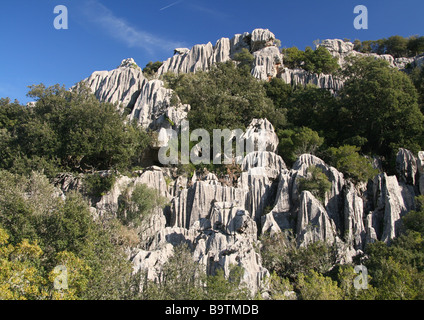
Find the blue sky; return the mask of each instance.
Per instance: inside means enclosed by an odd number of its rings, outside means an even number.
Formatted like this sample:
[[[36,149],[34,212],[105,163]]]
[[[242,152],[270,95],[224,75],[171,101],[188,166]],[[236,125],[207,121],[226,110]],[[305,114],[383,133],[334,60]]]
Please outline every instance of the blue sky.
[[[132,57],[142,67],[150,61],[164,60],[171,56],[175,47],[190,47],[199,43],[215,42],[222,37],[231,37],[237,33],[250,32],[256,28],[269,28],[281,41],[283,47],[296,46],[303,49],[317,39],[342,38],[367,40],[388,37],[395,34],[406,36],[417,34],[424,35],[424,0],[405,0],[401,2],[393,0],[265,0],[261,1],[241,0],[155,0],[151,1],[139,0],[10,0],[0,2],[0,97],[9,97],[25,103],[31,100],[25,96],[29,85],[41,83],[52,85],[58,83],[68,88],[97,70],[110,70],[116,68],[124,58]],[[353,10],[356,5],[366,5],[369,11],[369,30],[356,30],[353,26],[354,15]],[[64,5],[68,8],[69,30],[56,30],[52,24],[56,16],[53,12],[56,5]]]

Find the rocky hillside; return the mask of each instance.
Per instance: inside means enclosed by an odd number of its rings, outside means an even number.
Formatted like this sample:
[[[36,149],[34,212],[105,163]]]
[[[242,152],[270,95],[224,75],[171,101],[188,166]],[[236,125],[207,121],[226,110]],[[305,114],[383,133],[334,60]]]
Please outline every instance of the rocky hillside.
[[[257,249],[260,245],[259,239],[261,235],[290,231],[294,234],[300,247],[320,241],[336,246],[338,262],[343,263],[351,262],[353,257],[361,253],[366,244],[379,240],[388,243],[400,233],[402,217],[409,211],[415,208],[414,197],[422,192],[424,178],[423,153],[418,160],[408,150],[400,149],[397,159],[398,176],[390,176],[382,172],[367,184],[354,184],[344,178],[343,174],[320,159],[310,154],[301,155],[291,169],[287,167],[282,158],[272,151],[253,152],[244,159],[240,177],[235,185],[229,185],[212,173],[195,174],[192,178],[178,175],[176,169],[153,167],[139,172],[137,177],[120,176],[109,193],[92,202],[92,211],[96,218],[116,213],[119,205],[118,200],[123,193],[133,189],[139,184],[145,184],[160,191],[170,202],[170,207],[163,211],[159,210],[150,220],[149,227],[143,235],[142,248],[134,248],[129,254],[135,271],[141,270],[147,272],[149,279],[155,280],[163,265],[172,254],[174,246],[185,243],[192,249],[194,259],[201,264],[206,272],[211,273],[220,268],[229,274],[231,265],[240,265],[245,271],[243,280],[254,293],[259,289],[264,290],[264,279],[270,274],[262,264],[261,257]],[[308,175],[308,168],[313,166],[320,167],[332,184],[323,202],[308,191],[299,191],[299,179]],[[56,183],[65,194],[72,189],[78,188],[78,181],[70,177],[64,177]],[[259,122],[263,128],[273,126],[265,119]],[[253,125],[247,130],[255,130]]]
[[[245,271],[243,280],[253,292],[264,287],[264,280],[270,273],[263,265],[258,249],[261,235],[290,231],[295,235],[299,248],[315,242],[324,242],[336,246],[338,263],[347,263],[362,252],[367,244],[380,240],[389,243],[400,234],[402,217],[409,211],[415,209],[414,197],[424,193],[424,153],[420,152],[417,160],[409,150],[400,149],[396,161],[397,175],[388,175],[383,172],[367,183],[354,183],[335,168],[313,155],[303,153],[290,169],[277,153],[278,139],[268,119],[253,119],[247,131],[254,135],[258,128],[267,131],[270,143],[268,150],[249,154],[245,157],[237,182],[231,181],[231,177],[219,178],[212,172],[197,172],[192,177],[177,174],[177,168],[153,167],[139,172],[137,177],[120,176],[109,192],[98,199],[92,201],[92,213],[98,217],[117,213],[118,200],[124,191],[143,183],[156,189],[169,200],[170,206],[163,211],[159,210],[152,218],[141,245],[129,253],[135,271],[146,271],[149,279],[156,280],[164,264],[173,253],[174,246],[187,242],[193,253],[193,257],[209,275],[219,268],[229,274],[231,265],[240,265]],[[284,66],[284,57],[276,45],[276,36],[268,30],[256,29],[251,33],[237,34],[232,39],[222,38],[213,45],[209,43],[187,48],[177,48],[173,57],[165,60],[153,79],[148,80],[133,59],[125,59],[116,70],[95,72],[85,81],[99,100],[119,104],[121,109],[129,110],[128,120],[135,120],[145,128],[158,131],[162,145],[167,143],[166,128],[177,129],[190,111],[190,106],[172,102],[173,91],[165,87],[160,77],[169,72],[178,74],[209,70],[214,64],[231,60],[245,48],[254,56],[251,72],[259,81],[277,77],[291,84],[311,84],[338,92],[344,82],[332,75],[310,73],[302,69],[290,69]],[[332,185],[323,200],[307,190],[299,190],[299,179],[306,178],[311,167],[319,167]],[[366,55],[355,51],[352,43],[339,40],[324,40],[318,45],[327,49],[341,66],[349,55]],[[388,55],[365,54],[388,61],[393,68],[403,69],[408,63],[418,67],[424,62],[423,57],[395,59]],[[79,185],[73,178],[65,177],[57,182],[65,195],[71,185]],[[375,168],[380,169],[378,161],[374,161]]]

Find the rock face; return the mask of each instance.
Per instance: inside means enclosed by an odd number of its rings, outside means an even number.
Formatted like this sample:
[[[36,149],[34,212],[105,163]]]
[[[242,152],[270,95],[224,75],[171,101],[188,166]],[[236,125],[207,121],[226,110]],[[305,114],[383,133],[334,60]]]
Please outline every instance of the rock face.
[[[318,74],[314,74],[306,71],[302,69],[291,69],[285,68],[281,70],[278,76],[286,82],[295,85],[300,85],[313,84],[320,88],[328,89],[334,91],[339,91],[343,86],[343,81],[332,76],[333,75]]]
[[[121,104],[125,107],[134,103],[138,96],[140,91],[146,80],[142,74],[142,70],[138,67],[133,59],[129,58],[122,61],[122,62],[118,68],[111,71],[96,71],[88,78],[84,80],[99,100],[101,101]]]
[[[289,69],[284,67],[284,58],[276,44],[276,36],[267,29],[256,29],[249,33],[237,34],[232,38],[221,38],[213,45],[209,43],[196,45],[191,48],[176,48],[173,56],[166,60],[159,69],[156,76],[158,78],[168,72],[179,74],[208,70],[216,63],[233,60],[235,55],[243,49],[247,49],[253,56],[252,75],[258,79],[266,81],[274,77],[282,78],[287,84],[300,85],[313,84],[320,88],[325,88],[337,93],[343,86],[343,81],[331,75],[323,74],[313,74],[301,69]],[[190,106],[170,103],[174,94],[172,90],[165,88],[163,82],[159,80],[149,80],[144,77],[142,72],[133,59],[129,58],[122,61],[118,68],[111,71],[96,71],[88,78],[84,80],[99,100],[118,104],[122,113],[125,109],[130,110],[129,120],[135,120],[144,127],[160,132],[160,130],[169,128],[178,129],[182,119],[186,118]],[[402,69],[409,65],[414,66],[423,65],[424,55],[413,58],[399,58],[395,59],[389,55],[365,54],[356,52],[352,43],[337,39],[327,39],[318,44],[328,50],[332,56],[336,57],[340,65],[344,64],[346,58],[351,55],[364,55],[386,60],[393,67]],[[163,138],[161,144],[166,145],[168,138],[164,131],[160,134]]]
[[[300,208],[298,216],[297,231],[297,237],[298,243],[302,246],[308,245],[310,243],[321,241],[331,244],[335,241],[336,233],[334,222],[329,217],[326,211],[320,202],[308,191],[303,191],[300,196]]]
[[[366,244],[379,240],[389,243],[401,231],[401,218],[410,210],[414,209],[415,181],[409,178],[415,176],[414,172],[423,173],[422,165],[423,153],[418,154],[418,162],[408,150],[400,149],[398,159],[399,178],[382,173],[367,184],[355,184],[345,179],[342,174],[315,156],[308,154],[301,155],[290,170],[281,158],[272,151],[256,151],[246,155],[241,166],[242,171],[236,185],[228,186],[213,173],[196,174],[190,179],[183,176],[175,176],[170,168],[151,167],[132,178],[121,176],[110,191],[92,204],[93,214],[99,216],[115,215],[118,209],[120,198],[123,194],[130,194],[138,184],[145,184],[160,191],[161,195],[169,199],[169,208],[157,211],[151,218],[141,240],[141,247],[132,249],[131,258],[135,271],[145,271],[149,279],[154,280],[159,276],[162,267],[173,253],[175,246],[185,243],[191,248],[194,260],[198,262],[209,275],[221,268],[227,276],[231,265],[238,265],[245,270],[243,280],[253,293],[263,288],[264,280],[269,273],[262,265],[261,258],[255,249],[260,243],[257,238],[262,234],[290,231],[296,236],[298,246],[305,246],[318,241],[336,246],[340,263],[352,261],[353,256],[361,252]],[[314,197],[310,191],[299,192],[298,180],[307,176],[308,169],[311,165],[320,168],[332,185],[323,202]],[[68,177],[57,179],[57,185],[66,191],[78,187],[78,182]],[[267,120],[252,122],[266,124]]]
[[[249,151],[257,150],[275,152],[277,151],[279,141],[273,126],[269,120],[265,119],[253,119],[242,136],[240,137],[246,141],[246,145],[251,147],[251,150],[246,150]]]
[[[91,209],[95,217],[116,215],[123,195],[132,193],[137,184],[145,184],[160,191],[161,195],[169,199],[169,206],[163,210],[158,209],[151,218],[138,248],[133,248],[131,258],[135,271],[145,270],[149,279],[156,280],[163,265],[174,252],[173,247],[183,243],[189,244],[194,258],[209,275],[222,268],[227,276],[233,263],[245,269],[243,280],[254,293],[263,286],[263,280],[269,273],[262,265],[261,258],[255,249],[260,244],[258,237],[263,234],[290,231],[297,237],[298,245],[303,246],[319,241],[337,245],[341,262],[348,261],[368,243],[378,240],[389,242],[400,233],[401,218],[415,207],[414,196],[424,193],[424,152],[420,152],[417,158],[408,150],[400,149],[397,158],[397,176],[379,175],[365,185],[355,185],[344,178],[343,174],[314,155],[307,154],[301,155],[290,170],[278,154],[278,138],[272,125],[267,119],[253,119],[242,137],[252,148],[240,161],[241,172],[232,183],[225,183],[225,179],[212,174],[195,173],[193,177],[176,176],[170,168],[153,167],[143,171],[136,177],[120,176],[110,191],[99,199],[92,199]],[[343,82],[330,75],[309,73],[304,70],[285,68],[283,56],[275,44],[275,35],[267,29],[255,29],[252,33],[237,34],[231,39],[222,37],[213,45],[209,43],[188,48],[175,48],[174,56],[166,60],[158,71],[157,78],[170,71],[178,74],[209,70],[214,64],[231,60],[244,48],[253,54],[252,75],[263,81],[277,76],[287,83],[305,85],[310,83],[336,92],[342,88]],[[178,129],[190,110],[190,105],[183,105],[173,98],[175,93],[159,79],[147,80],[133,59],[125,59],[116,70],[95,72],[85,81],[99,100],[118,104],[121,111],[125,108],[130,111],[128,120],[135,120],[142,126],[158,132],[159,146],[166,146],[170,138],[168,129]],[[309,191],[299,192],[299,179],[307,177],[308,169],[312,166],[319,167],[332,185],[322,202]],[[324,41],[318,45],[325,47],[342,65],[349,55],[362,55],[352,49],[354,44],[336,39]],[[62,175],[55,182],[65,197],[67,192],[83,188],[80,179]],[[411,59],[372,55],[379,59],[387,60],[393,67],[402,68],[409,64],[420,65],[424,60],[422,56]]]

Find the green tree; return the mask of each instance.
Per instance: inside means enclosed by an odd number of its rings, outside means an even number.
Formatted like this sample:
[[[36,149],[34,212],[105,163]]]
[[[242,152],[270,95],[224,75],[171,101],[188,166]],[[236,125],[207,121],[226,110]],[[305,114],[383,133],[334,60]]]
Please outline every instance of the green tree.
[[[238,66],[241,68],[246,67],[244,66],[248,67],[249,71],[251,70],[254,59],[254,57],[250,52],[248,49],[244,48],[242,50],[234,55],[233,60],[239,62]]]
[[[36,300],[45,299],[48,295],[46,289],[46,280],[43,276],[40,266],[40,259],[43,253],[37,243],[31,243],[27,240],[24,240],[15,246],[9,243],[9,236],[5,229],[0,227],[0,300]]]
[[[329,148],[327,152],[330,164],[335,167],[345,175],[346,177],[351,179],[355,182],[363,181],[365,182],[372,178],[378,174],[378,170],[373,168],[370,160],[360,155],[358,152],[360,148],[355,146],[345,145],[338,148]]]
[[[327,49],[323,47],[318,47],[315,51],[310,47],[306,47],[305,51],[302,51],[295,47],[291,47],[293,48],[283,49],[282,52],[284,56],[284,64],[289,68],[301,68],[312,73],[320,73],[331,74],[336,72],[339,68],[337,59],[331,56]]]
[[[404,73],[389,67],[388,63],[382,60],[376,60],[370,57],[361,58],[357,57],[352,57],[343,72],[345,84],[340,93],[341,99],[341,107],[338,114],[339,122],[339,137],[341,141],[357,136],[368,139],[361,151],[374,153],[384,156],[389,159],[400,146],[406,147],[416,152],[422,144],[423,121],[424,117],[418,107],[416,90],[409,78]]]
[[[264,266],[272,273],[276,273],[279,277],[283,279],[287,278],[293,283],[297,281],[298,275],[302,273],[307,276],[311,270],[321,273],[327,273],[336,262],[336,256],[334,248],[323,242],[318,242],[312,243],[305,247],[298,247],[296,239],[288,232],[271,235],[266,235],[262,236],[261,241],[262,246],[260,251]]]
[[[312,270],[309,275],[305,276],[303,273],[299,274],[298,286],[300,293],[300,298],[303,300],[341,300],[342,296],[342,292],[335,281],[328,277],[326,277]]]
[[[267,97],[263,85],[254,78],[246,68],[237,68],[230,60],[229,62],[217,64],[208,72],[199,72],[191,74],[184,74],[177,77],[176,79],[167,75],[167,82],[170,87],[175,90],[183,103],[191,105],[191,110],[188,115],[191,129],[203,128],[212,134],[213,129],[243,129],[250,123],[253,118],[266,118],[270,120],[276,128],[285,124],[285,119],[284,112],[275,109],[272,101]]]
[[[408,39],[398,35],[397,35],[389,37],[385,42],[386,52],[387,53],[393,55],[395,58],[408,56]]]
[[[138,163],[142,156],[144,149],[148,146],[150,139],[146,132],[134,124],[126,124],[114,105],[107,103],[100,103],[87,87],[81,84],[71,92],[57,85],[47,88],[43,84],[36,86],[32,86],[28,95],[37,101],[35,107],[18,107],[4,99],[0,104],[0,143],[4,148],[4,158],[0,163],[3,168],[22,173],[26,173],[45,167],[48,174],[55,174],[54,166],[58,167],[62,170],[83,171],[96,169],[103,170],[114,168],[124,169]]]
[[[277,134],[279,138],[279,145],[278,147],[279,153],[287,164],[293,164],[300,155],[307,153],[311,154],[315,154],[316,150],[324,143],[324,139],[319,136],[318,133],[306,127],[298,128],[292,130],[288,129],[284,130],[278,130]]]

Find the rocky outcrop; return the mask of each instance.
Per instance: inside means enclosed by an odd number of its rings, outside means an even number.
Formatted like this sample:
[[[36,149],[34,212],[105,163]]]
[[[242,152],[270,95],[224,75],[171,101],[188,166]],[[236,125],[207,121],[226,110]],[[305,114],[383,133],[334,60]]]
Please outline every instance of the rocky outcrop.
[[[345,62],[346,57],[347,57],[353,54],[356,54],[356,51],[354,51],[354,44],[350,42],[346,42],[342,40],[338,39],[325,39],[318,44],[318,47],[323,47],[328,50],[330,54],[338,59],[339,66],[343,66]]]
[[[283,170],[286,169],[286,165],[281,157],[281,156],[269,151],[258,151],[247,154],[244,158],[241,167],[242,170],[251,174],[252,175],[259,175],[263,173],[265,175],[270,179],[275,180],[278,178]],[[263,171],[257,170],[253,171],[251,170],[255,168],[263,168]]]
[[[252,70],[252,75],[256,78],[260,80],[269,80],[269,79],[277,76],[282,66],[283,62],[283,57],[279,49],[275,46],[268,46],[270,47],[265,47],[253,53],[254,59],[254,66]]]
[[[276,134],[273,126],[268,119],[253,119],[241,137],[246,143],[246,151],[251,152],[256,150],[263,151],[269,151],[275,153],[277,150],[279,142],[278,136]]]
[[[408,150],[401,148],[398,153],[396,159],[396,168],[400,181],[410,185],[415,185],[415,181],[417,172],[417,160],[413,154],[413,153]]]
[[[122,62],[118,68],[111,71],[96,71],[88,78],[84,80],[84,81],[100,101],[115,103],[120,104],[123,108],[133,104],[138,97],[140,91],[146,81],[140,69],[132,58],[130,58],[122,61]]]
[[[149,128],[155,130],[170,128],[176,128],[180,126],[182,120],[186,119],[190,106],[188,105],[172,105],[171,100],[173,94],[173,90],[165,88],[164,83],[159,80],[153,80],[145,82],[129,116],[129,120],[135,120],[145,128]]]
[[[408,211],[413,210],[415,206],[414,201],[414,191],[412,187],[406,185],[402,182],[399,183],[396,176],[388,176],[384,173],[376,177],[373,182],[373,189],[375,205],[375,210],[369,214],[371,214],[371,219],[369,227],[372,227],[378,239],[385,242],[389,242],[394,238],[399,235],[401,228],[401,219]]]
[[[331,90],[335,92],[339,91],[343,86],[344,82],[337,78],[332,75],[311,73],[305,70],[301,69],[293,69],[283,68],[277,76],[285,81],[286,83],[294,85],[302,85],[311,84],[315,85],[319,88],[327,89]]]
[[[326,211],[320,202],[308,191],[303,191],[300,196],[300,208],[298,216],[297,229],[297,240],[300,246],[304,246],[310,243],[321,241],[331,244],[336,240],[336,231],[334,223],[328,216]]]

